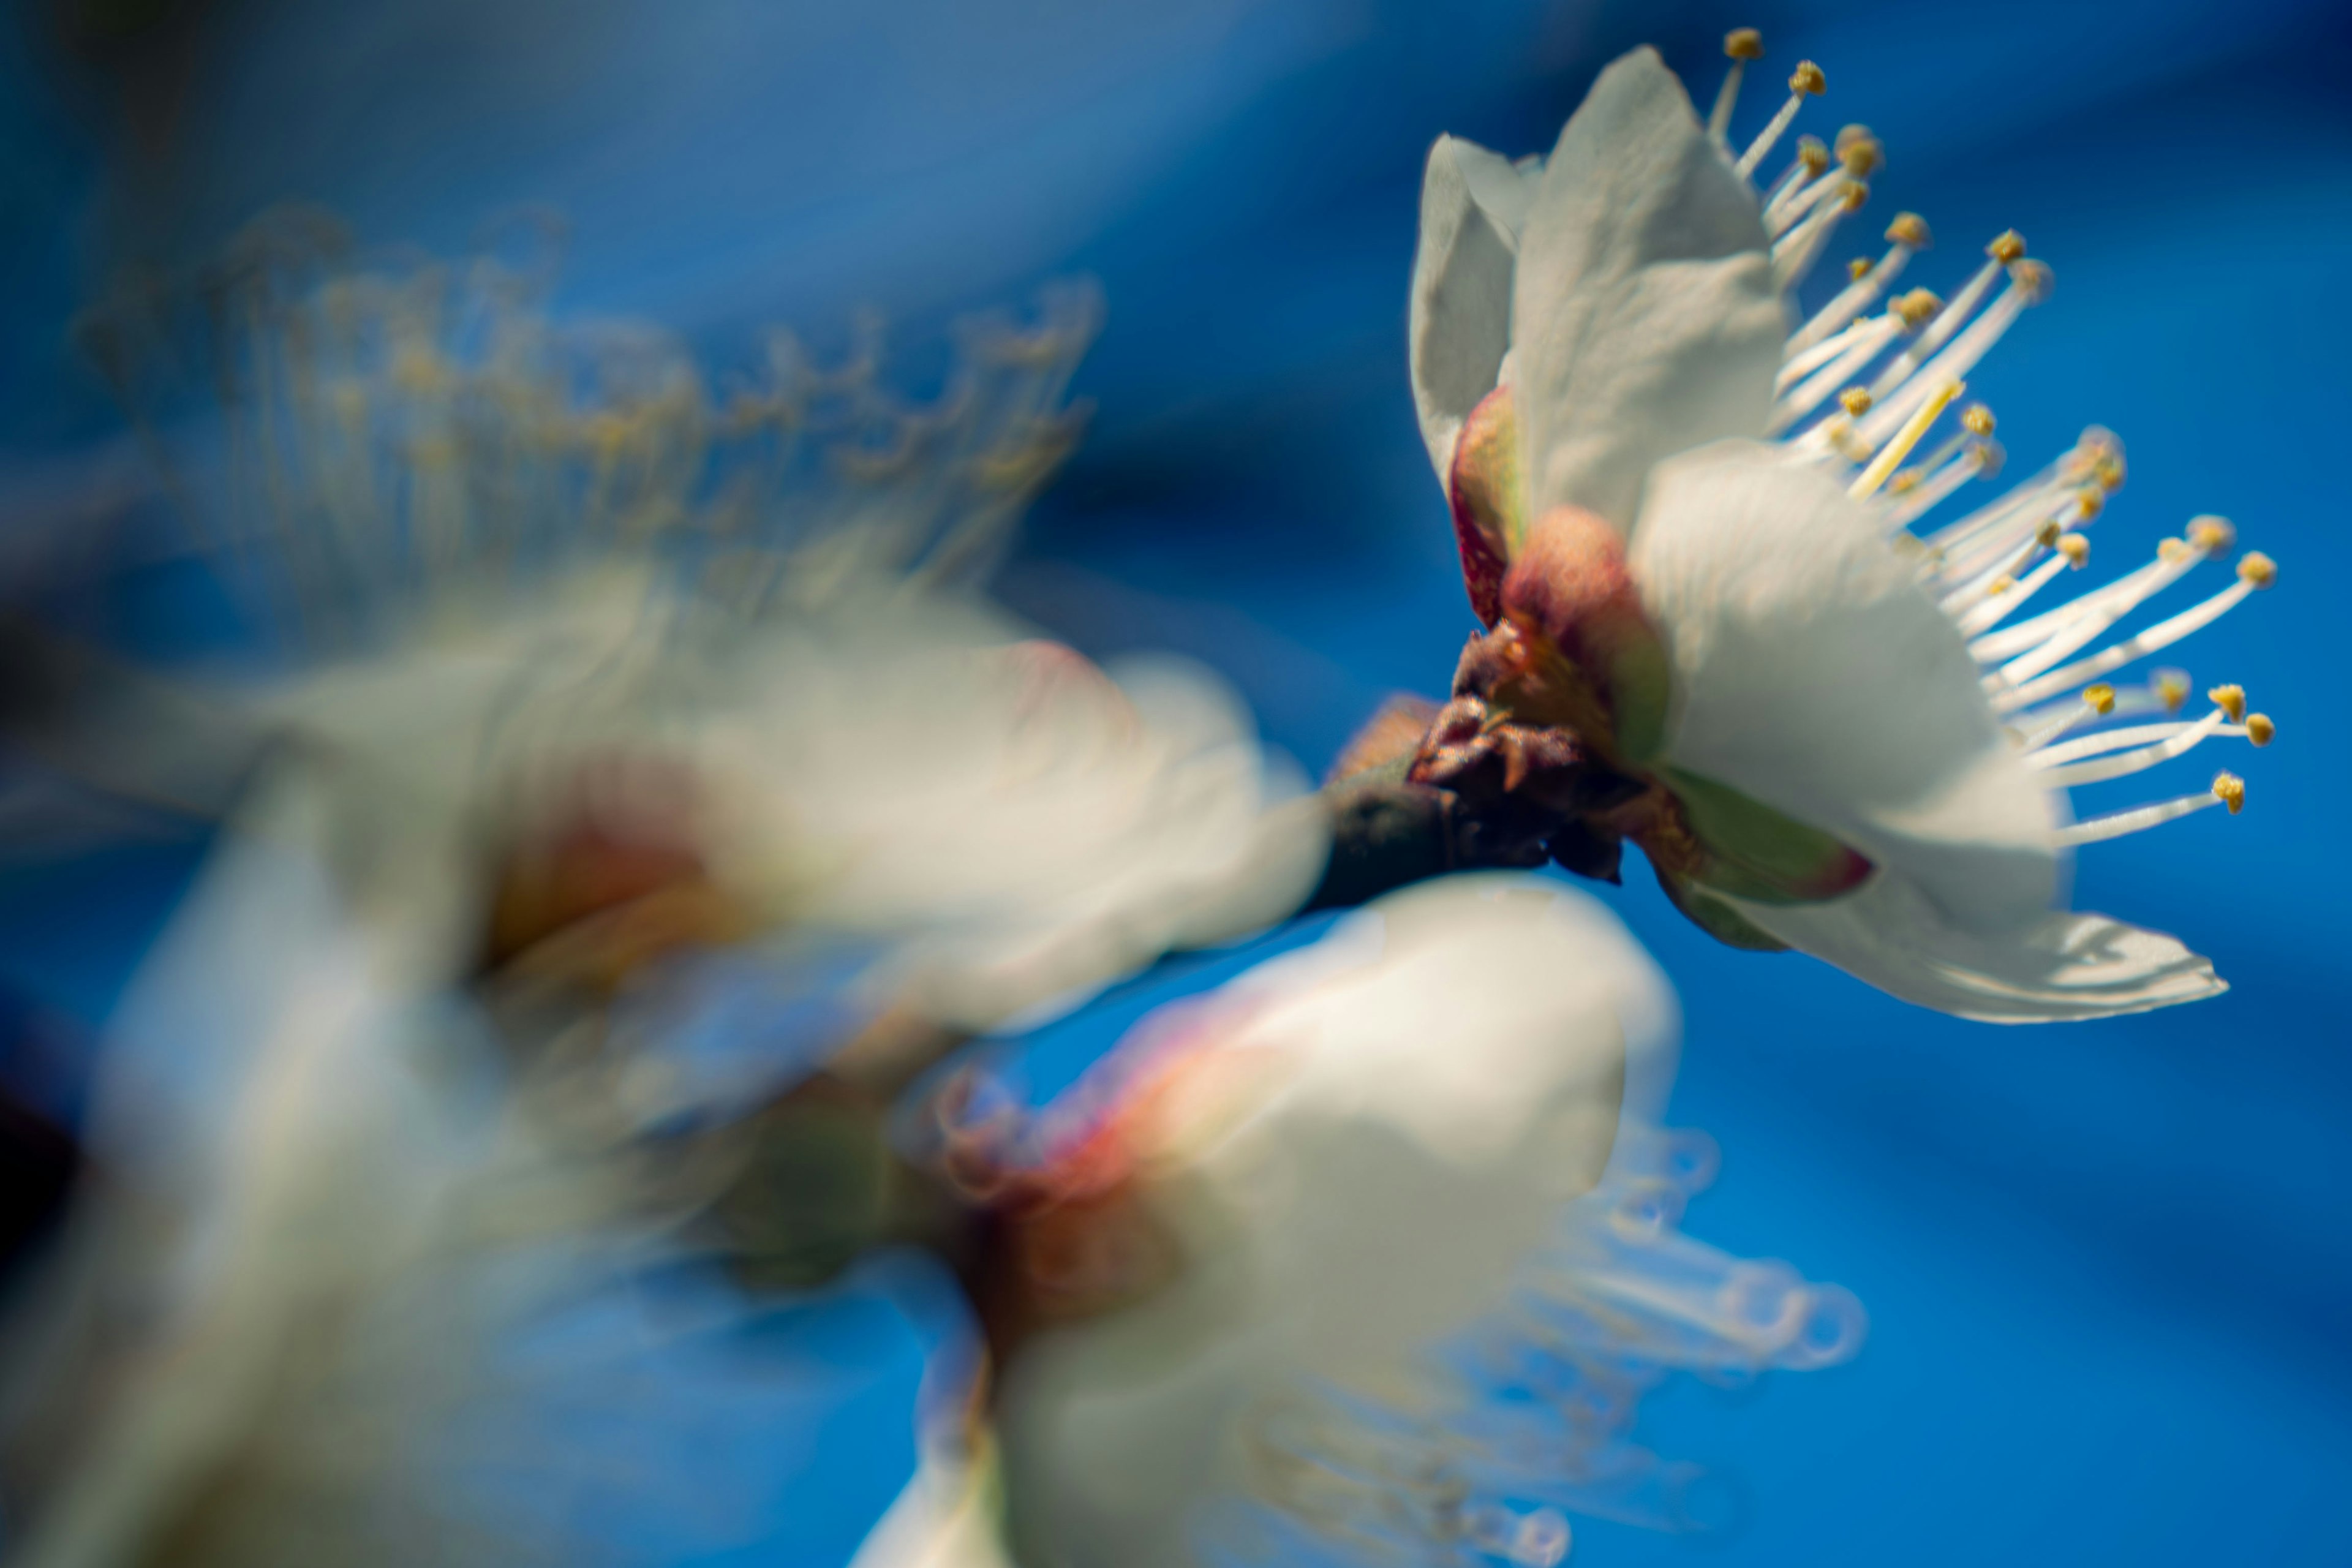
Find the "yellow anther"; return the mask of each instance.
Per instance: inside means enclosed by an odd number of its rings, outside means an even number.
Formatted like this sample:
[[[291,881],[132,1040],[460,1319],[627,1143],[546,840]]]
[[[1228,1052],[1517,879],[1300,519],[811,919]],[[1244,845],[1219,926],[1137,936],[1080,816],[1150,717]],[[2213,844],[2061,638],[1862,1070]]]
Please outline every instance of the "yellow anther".
[[[1998,595],[2007,594],[2015,587],[2015,579],[2005,574],[1994,578],[1988,586],[1988,595]]]
[[[1911,212],[1897,213],[1885,232],[1885,238],[1889,244],[1899,244],[1916,251],[1931,248],[1933,237],[1927,223],[1919,215]]]
[[[2006,456],[2005,447],[1996,440],[1981,440],[1971,443],[1969,450],[1979,479],[1989,479],[1998,476],[2005,465]]]
[[[1960,417],[1963,428],[1969,435],[1980,438],[1990,436],[1996,428],[1995,417],[1988,406],[1978,402],[1964,409]]]
[[[2275,725],[2268,716],[2261,713],[2250,713],[2244,720],[2247,739],[2257,748],[2267,746],[2275,736]]]
[[[1831,161],[1830,150],[1816,137],[1801,134],[1797,141],[1796,157],[1808,177],[1818,175],[1826,170]]]
[[[1856,386],[1847,388],[1839,394],[1840,404],[1848,415],[1858,417],[1868,412],[1874,403],[1868,390]]]
[[[1821,68],[1811,60],[1799,62],[1789,81],[1791,93],[1801,95],[1822,95],[1825,90],[1825,76]]]
[[[2241,580],[2258,589],[2266,589],[2275,583],[2278,569],[2272,558],[2260,552],[2251,552],[2240,559],[2237,568],[2237,574]]]
[[[2106,683],[2096,683],[2084,689],[2081,699],[2098,716],[2104,717],[2112,713],[2117,696],[2113,686]]]
[[[2026,255],[2026,241],[2016,230],[2011,229],[1997,237],[1987,247],[1987,254],[2003,265],[2013,264]]]
[[[1851,259],[1848,264],[1849,276],[1852,280],[1860,281],[1872,268],[1872,262],[1866,258],[1857,257]]]
[[[1843,209],[1849,213],[1859,210],[1866,202],[1870,192],[1868,184],[1860,179],[1849,179],[1843,187],[1841,199]]]
[[[2178,713],[2185,703],[2190,689],[2190,684],[2187,674],[2178,671],[2164,671],[2158,674],[2152,681],[2152,689],[2168,712]]]
[[[415,395],[427,395],[437,390],[446,379],[446,367],[439,354],[430,346],[405,344],[395,351],[391,368],[391,380],[399,390]]]
[[[2190,548],[2185,541],[2174,538],[2167,538],[2159,542],[2158,549],[2158,560],[2168,564],[2178,564],[2188,560],[2192,552]]]
[[[1915,489],[1920,481],[1920,475],[1915,470],[1905,470],[1896,474],[1886,487],[1890,495],[1900,495]]]
[[[2057,551],[2067,559],[2072,569],[2079,570],[2086,564],[2091,550],[2086,537],[2079,533],[2068,532],[2061,535],[2056,543]]]
[[[2209,690],[2208,695],[2210,700],[2225,713],[2232,723],[2242,722],[2246,714],[2246,697],[2242,686],[2233,683],[2221,685]]]
[[[2105,491],[2096,486],[2085,486],[2076,491],[2076,501],[2079,517],[2084,521],[2095,518],[2104,510]]]
[[[1723,50],[1729,58],[1744,61],[1760,58],[1764,52],[1760,32],[1756,28],[1744,27],[1732,30],[1726,35]]]
[[[2231,814],[2234,816],[2242,810],[2245,795],[2245,786],[2242,779],[2224,770],[2216,774],[2211,785],[2211,793],[2225,805]]]
[[[2030,258],[2011,264],[2010,269],[2011,283],[2029,303],[2039,304],[2049,298],[2054,285],[2054,274],[2047,265],[2038,260]]]
[[[1890,310],[1900,318],[1906,328],[1916,330],[1933,319],[1942,309],[1944,301],[1931,291],[1925,289],[1914,289],[1891,302]]]
[[[1838,160],[1850,174],[1862,178],[1874,172],[1884,164],[1884,146],[1862,126],[1849,126],[1840,132],[1835,143],[1835,151]]]
[[[2121,489],[2126,476],[2126,468],[2120,451],[2103,451],[2093,464],[2092,473],[2103,488],[2110,492]]]
[[[2230,548],[2235,542],[2235,528],[2227,519],[2212,515],[2204,515],[2192,520],[2187,531],[2188,540],[2197,549],[2208,554],[2217,554]]]
[[[2061,536],[2061,527],[2055,519],[2044,521],[2037,529],[2035,537],[2037,544],[2043,548],[2051,548],[2056,545]]]

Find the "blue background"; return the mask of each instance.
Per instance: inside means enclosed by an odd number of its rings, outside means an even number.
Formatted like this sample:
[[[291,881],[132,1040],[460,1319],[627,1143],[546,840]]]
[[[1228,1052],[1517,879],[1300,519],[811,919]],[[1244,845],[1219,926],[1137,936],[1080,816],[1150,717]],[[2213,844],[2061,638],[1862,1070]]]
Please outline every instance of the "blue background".
[[[1972,382],[2029,466],[2097,421],[2127,440],[2132,478],[2096,532],[2102,572],[2209,510],[2282,562],[2282,584],[2171,656],[2205,683],[2237,679],[2283,730],[2270,752],[2232,756],[2251,801],[2083,855],[2075,901],[2188,937],[2236,987],[2196,1007],[2066,1029],[1996,1030],[1922,1014],[1806,959],[1733,953],[1688,929],[1636,872],[1610,900],[1677,981],[1687,1019],[1675,1121],[1712,1131],[1727,1161],[1689,1228],[1735,1251],[1781,1256],[1861,1295],[1874,1332],[1856,1363],[1738,1395],[1677,1387],[1644,1408],[1643,1440],[1736,1471],[1759,1503],[1735,1539],[1707,1546],[1579,1521],[1579,1564],[2352,1562],[2352,1152],[2345,983],[2346,680],[2339,606],[2352,306],[2352,14],[2325,4],[1639,6],[1303,0],[1182,5],[468,4],[229,6],[196,36],[168,138],[141,141],[97,73],[62,61],[29,12],[0,44],[0,204],[12,228],[0,320],[0,539],[37,534],[113,426],[60,344],[62,320],[122,247],[193,251],[272,198],[325,198],[370,236],[455,248],[496,207],[551,201],[575,223],[566,307],[647,313],[715,346],[771,318],[835,327],[858,300],[881,303],[918,339],[947,313],[1076,269],[1104,280],[1110,324],[1078,384],[1100,412],[1003,585],[1014,605],[1094,652],[1171,645],[1221,668],[1252,700],[1268,737],[1316,771],[1386,691],[1441,689],[1469,620],[1403,377],[1402,317],[1422,151],[1443,130],[1516,153],[1545,148],[1601,62],[1644,39],[1711,95],[1726,26],[1761,26],[1775,67],[1814,58],[1832,85],[1804,128],[1866,121],[1890,148],[1870,213],[1920,209],[1944,243],[1912,276],[1948,290],[1994,231],[2020,227],[2058,283]],[[807,1358],[807,1409],[720,1450],[789,1477],[757,1563],[839,1563],[905,1474],[915,1349],[939,1314],[936,1282],[899,1261],[775,1326],[776,1354]],[[48,1013],[94,1023],[192,863],[184,847],[13,877],[0,903],[0,976]],[[2188,765],[2106,789],[2123,805],[2204,779]]]

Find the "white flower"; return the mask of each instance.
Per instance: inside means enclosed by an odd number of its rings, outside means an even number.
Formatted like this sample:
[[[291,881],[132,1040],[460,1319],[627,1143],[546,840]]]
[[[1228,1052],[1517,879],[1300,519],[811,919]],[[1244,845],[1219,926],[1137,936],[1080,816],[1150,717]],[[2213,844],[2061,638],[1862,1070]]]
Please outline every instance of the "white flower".
[[[1038,1196],[1012,1206],[1006,1244],[1027,1297],[982,1301],[1010,1356],[1001,1373],[996,1450],[1014,1559],[1027,1568],[1146,1568],[1226,1560],[1220,1550],[1295,1531],[1410,1559],[1471,1547],[1540,1565],[1566,1548],[1565,1509],[1674,1525],[1658,1462],[1622,1441],[1637,1391],[1662,1368],[1827,1365],[1856,1348],[1860,1323],[1847,1298],[1674,1235],[1681,1192],[1706,1180],[1704,1145],[1648,1131],[1668,1078],[1673,998],[1646,956],[1595,901],[1507,878],[1454,879],[1387,897],[1310,948],[1147,1019],[1098,1070],[1111,1089],[1080,1088],[1075,1136],[1049,1131]],[[1535,1377],[1583,1374],[1599,1405],[1490,1399]],[[936,1461],[908,1499],[960,1496]]]
[[[696,1452],[755,1453],[804,1391],[803,1369],[729,1343],[756,1310],[741,1291],[665,1278],[721,1257],[756,1266],[801,1237],[756,1211],[837,1203],[815,1239],[853,1258],[887,1230],[880,1110],[928,1052],[1159,957],[1280,919],[1307,893],[1327,854],[1320,811],[1297,800],[1213,678],[1168,662],[1107,673],[940,582],[940,544],[991,533],[1052,465],[1031,428],[1057,395],[1068,345],[996,344],[1019,368],[1010,402],[967,384],[947,415],[899,412],[908,442],[870,485],[839,449],[813,531],[730,552],[714,583],[679,570],[712,540],[678,521],[713,408],[664,395],[623,413],[574,408],[568,371],[530,379],[527,353],[467,368],[423,353],[370,367],[376,333],[340,346],[295,331],[255,352],[321,353],[286,461],[288,576],[335,561],[304,589],[306,624],[376,647],[257,685],[112,679],[82,724],[89,773],[168,798],[230,795],[224,831],[118,1019],[93,1138],[111,1184],[74,1224],[31,1331],[11,1334],[0,1437],[12,1550],[41,1566],[695,1561],[757,1541],[766,1470],[701,1473]],[[794,1151],[793,1087],[829,1067],[857,1135]],[[614,542],[599,506],[697,537]],[[352,450],[373,398],[402,415],[366,461]],[[632,1509],[662,1541],[602,1539],[598,1510]],[[813,1195],[756,1162],[781,1149],[820,1170]],[[521,450],[545,491],[496,505]],[[384,300],[305,305],[338,331]],[[710,1035],[753,1061],[738,1076],[712,1071]],[[574,456],[591,471],[586,497],[550,471]],[[427,545],[495,560],[474,580]],[[733,545],[745,519],[720,507],[706,531]],[[757,1012],[701,1029],[698,1002]],[[709,1331],[709,1360],[673,1352],[688,1330]],[[532,524],[570,521],[585,538],[537,538]],[[761,416],[798,431],[806,402]]]
[[[2275,575],[2266,556],[2243,556],[2233,584],[2199,605],[2123,640],[2105,641],[2121,617],[2234,539],[2221,519],[2199,519],[2149,564],[2043,615],[2011,619],[2027,599],[2088,557],[2082,534],[2123,478],[2120,445],[2103,431],[1993,501],[1940,525],[1922,520],[1969,480],[1998,468],[1989,412],[1967,409],[1960,432],[1914,457],[1967,373],[2050,281],[2011,233],[1948,303],[1916,289],[1868,315],[1929,236],[1913,214],[1894,220],[1885,252],[1793,332],[1784,302],[1860,201],[1881,150],[1856,126],[1831,151],[1806,138],[1790,170],[1759,196],[1747,178],[1822,79],[1808,62],[1769,127],[1736,161],[1723,141],[1739,70],[1761,47],[1745,31],[1728,41],[1735,70],[1707,129],[1654,51],[1637,50],[1605,69],[1548,159],[1516,163],[1449,137],[1431,152],[1412,300],[1412,367],[1423,434],[1451,502],[1473,605],[1489,627],[1457,677],[1458,736],[1502,722],[1560,728],[1590,763],[1623,774],[1642,794],[1588,826],[1640,843],[1684,910],[1729,942],[1812,952],[1895,995],[1964,1016],[2006,1021],[2091,1017],[2195,1000],[2224,989],[2208,963],[2171,939],[2095,914],[2054,911],[2068,849],[2219,803],[2238,810],[2243,785],[2224,773],[2208,792],[2072,826],[2065,791],[2153,766],[2218,733],[2267,743],[2273,726],[2224,686],[2205,720],[2101,729],[2101,720],[2180,707],[2187,678],[2164,672],[2146,692],[2118,696],[2105,678],[2198,628]]]
[[[562,600],[509,626],[306,679],[264,710],[288,743],[262,768],[121,1016],[99,1146],[122,1192],[75,1232],[88,1257],[52,1283],[57,1322],[87,1314],[74,1281],[149,1315],[131,1342],[69,1359],[21,1334],[71,1457],[29,1492],[38,1564],[604,1561],[591,1543],[468,1510],[471,1423],[554,1489],[589,1486],[598,1438],[553,1436],[566,1408],[614,1424],[698,1426],[625,1342],[545,1363],[509,1361],[512,1336],[649,1266],[698,1250],[675,1226],[716,1198],[739,1156],[648,1145],[648,1132],[773,1098],[892,1008],[972,1028],[1287,911],[1321,868],[1314,823],[1268,810],[1263,760],[1213,687],[1181,669],[1139,669],[1123,689],[1066,650],[1007,640],[994,617],[919,597],[846,616],[662,626],[635,584],[626,595]],[[712,1081],[686,1014],[712,951],[732,953],[756,1056],[747,1082]],[[709,1425],[773,1419],[797,1397],[788,1364],[752,1364]],[[678,1506],[715,1531],[741,1528],[749,1467]],[[0,1441],[37,1442],[12,1418]]]
[[[761,366],[720,395],[676,339],[644,324],[551,318],[546,267],[515,266],[513,245],[454,267],[426,260],[359,267],[332,219],[295,209],[256,222],[206,275],[205,360],[224,367],[196,415],[141,405],[194,515],[182,519],[230,589],[265,589],[264,630],[301,651],[296,672],[254,688],[104,682],[134,694],[68,761],[121,792],[180,800],[293,768],[310,780],[354,901],[434,913],[443,979],[465,975],[486,939],[499,961],[564,927],[595,925],[604,940],[571,942],[575,969],[788,930],[795,942],[825,932],[877,949],[877,985],[943,1023],[981,1026],[1189,943],[1216,940],[1287,914],[1314,885],[1328,839],[1223,686],[1196,667],[1136,661],[1113,680],[1075,652],[1040,641],[971,589],[1077,432],[1066,385],[1099,316],[1089,288],[1046,289],[1035,323],[964,320],[939,400],[911,405],[884,382],[878,327],[865,323],[845,363],[821,367],[784,331],[766,335]],[[167,384],[172,356],[142,352],[164,313],[153,299],[91,327],[143,391]]]
[[[373,860],[386,877],[445,868],[440,891],[423,882],[409,898],[483,901],[498,850],[557,865],[635,847],[675,857],[677,877],[708,884],[738,934],[830,932],[881,946],[898,997],[955,1025],[984,1027],[1065,992],[1115,977],[1175,946],[1221,940],[1283,917],[1307,895],[1327,853],[1319,818],[1258,750],[1241,708],[1206,671],[1171,662],[1134,662],[1117,681],[1069,649],[1034,640],[983,605],[895,587],[747,621],[625,575],[556,586],[532,612],[309,677],[260,703],[274,727],[302,739],[308,765],[322,769],[355,839],[400,830],[408,847]]]

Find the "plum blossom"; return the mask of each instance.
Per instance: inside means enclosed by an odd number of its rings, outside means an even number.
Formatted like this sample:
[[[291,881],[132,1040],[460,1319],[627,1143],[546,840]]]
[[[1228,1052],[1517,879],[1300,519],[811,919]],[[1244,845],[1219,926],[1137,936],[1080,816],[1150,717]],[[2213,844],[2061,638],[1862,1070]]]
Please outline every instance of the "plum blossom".
[[[2232,773],[2178,799],[2074,821],[2068,792],[2150,768],[2218,735],[2267,744],[2275,729],[2234,684],[2212,688],[2206,716],[2181,716],[2188,680],[2167,671],[2143,690],[2118,690],[2109,678],[2188,636],[2276,577],[2267,555],[2242,554],[2230,584],[2200,604],[2126,637],[2116,624],[2236,540],[2224,519],[2198,518],[2144,566],[2034,616],[2024,605],[2089,557],[2088,530],[2125,476],[2122,444],[2103,429],[1994,499],[1960,511],[1956,496],[2001,466],[1989,410],[1965,406],[1951,435],[1930,440],[1969,373],[2052,280],[2011,232],[1948,300],[1895,285],[1931,237],[1916,214],[1894,219],[1883,255],[1853,261],[1847,284],[1808,317],[1792,301],[1885,157],[1867,130],[1849,125],[1832,148],[1802,137],[1788,171],[1760,188],[1750,181],[1824,76],[1801,63],[1786,102],[1744,152],[1726,140],[1740,77],[1762,45],[1746,29],[1727,40],[1733,71],[1706,125],[1654,50],[1635,50],[1604,70],[1549,156],[1512,160],[1449,136],[1430,153],[1411,300],[1411,369],[1423,437],[1450,502],[1470,599],[1482,625],[1408,776],[1517,817],[1513,853],[1613,879],[1623,840],[1639,845],[1684,912],[1731,943],[1810,952],[1902,998],[1967,1017],[2012,1022],[2101,1016],[2196,1000],[2225,989],[2208,963],[2172,938],[2059,905],[2070,850],[2217,805],[2238,811],[2245,791]]]
[[[217,542],[287,595],[291,666],[241,679],[95,668],[58,742],[90,785],[216,812],[222,830],[111,1027],[89,1138],[106,1173],[12,1314],[0,1368],[0,1482],[13,1560],[39,1564],[568,1563],[704,1560],[761,1544],[775,1472],[753,1462],[708,1475],[688,1456],[774,1452],[807,1395],[805,1365],[758,1352],[761,1287],[825,1282],[890,1241],[925,1240],[934,1214],[881,1135],[890,1097],[969,1031],[1288,912],[1322,867],[1321,817],[1256,745],[1239,705],[1204,671],[1168,661],[1102,670],[955,586],[1066,445],[1059,391],[1086,325],[971,337],[943,407],[906,409],[848,372],[818,375],[780,353],[784,387],[714,408],[673,344],[635,333],[592,375],[498,283],[448,324],[438,282],[332,268],[248,320],[257,340],[230,348],[269,407],[225,411],[272,434],[186,471],[226,492]],[[730,426],[744,440],[812,439],[810,489],[759,493],[699,468]]]
[[[1385,897],[1307,948],[1146,1017],[1071,1094],[1030,1120],[980,1091],[942,1097],[934,1149],[1001,1216],[972,1287],[997,1367],[989,1427],[949,1432],[860,1560],[861,1568],[1004,1562],[984,1525],[1001,1509],[1011,1560],[1030,1568],[1176,1565],[1256,1558],[1281,1541],[1362,1561],[1557,1563],[1570,1546],[1571,1513],[1688,1530],[1695,1470],[1641,1450],[1626,1436],[1643,1391],[1673,1370],[1727,1375],[1833,1365],[1859,1348],[1863,1320],[1846,1293],[1705,1246],[1675,1228],[1685,1198],[1712,1177],[1714,1151],[1702,1136],[1657,1129],[1671,1064],[1674,998],[1645,954],[1597,902],[1512,878],[1451,878]]]

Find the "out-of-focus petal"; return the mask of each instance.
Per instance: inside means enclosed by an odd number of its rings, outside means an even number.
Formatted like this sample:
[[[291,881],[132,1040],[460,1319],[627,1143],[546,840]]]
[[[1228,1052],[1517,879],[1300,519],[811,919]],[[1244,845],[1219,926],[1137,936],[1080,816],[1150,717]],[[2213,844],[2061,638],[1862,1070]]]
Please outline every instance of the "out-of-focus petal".
[[[1956,629],[1928,597],[1868,506],[1850,500],[1830,472],[1787,460],[1759,443],[1722,442],[1667,461],[1654,473],[1632,543],[1633,568],[1645,608],[1670,649],[1675,693],[1665,752],[1675,768],[1739,791],[1905,873],[1958,930],[1992,931],[2037,920],[2056,894],[2056,860],[2047,802],[1981,695],[1976,668]]]
[[[985,1456],[976,1463],[955,1458],[927,1456],[897,1500],[866,1537],[848,1568],[1014,1568],[1003,1546],[996,1517],[998,1503],[993,1461]]]
[[[1156,1200],[1190,1262],[1168,1290],[1141,1305],[1024,1345],[1006,1374],[1002,1419],[1014,1545],[1042,1563],[1192,1564],[1196,1538],[1261,1492],[1257,1429],[1290,1403],[1335,1391],[1412,1410],[1439,1397],[1425,1352],[1506,1300],[1517,1268],[1556,1230],[1563,1203],[1599,1180],[1611,1151],[1628,1061],[1660,1050],[1674,1004],[1647,959],[1597,905],[1495,879],[1449,882],[1392,897],[1310,952],[1265,966],[1226,995],[1241,1024],[1205,1049],[1262,1066],[1273,1089],[1182,1165]]]
[[[1885,872],[1858,893],[1825,903],[1769,906],[1732,900],[1742,914],[1777,937],[1899,998],[1962,1017],[2000,1024],[2079,1020],[2146,1011],[2216,995],[2229,988],[2207,961],[2172,938],[2090,912],[2053,911],[2012,932],[1980,935],[1957,926],[1908,878]]]
[[[1525,225],[1513,298],[1511,345],[1533,515],[1562,503],[1592,510],[1623,531],[1633,526],[1648,469],[1669,455],[1725,437],[1760,435],[1766,425],[1787,325],[1770,270],[1756,199],[1700,128],[1681,86],[1653,49],[1643,47],[1610,65],[1568,124],[1543,171]]]
[[[1425,442],[1441,483],[1448,479],[1460,426],[1495,386],[1509,342],[1514,262],[1536,175],[1487,149],[1454,136],[1441,136],[1431,150],[1425,169],[1419,243],[1411,290],[1409,355],[1415,401]]]

